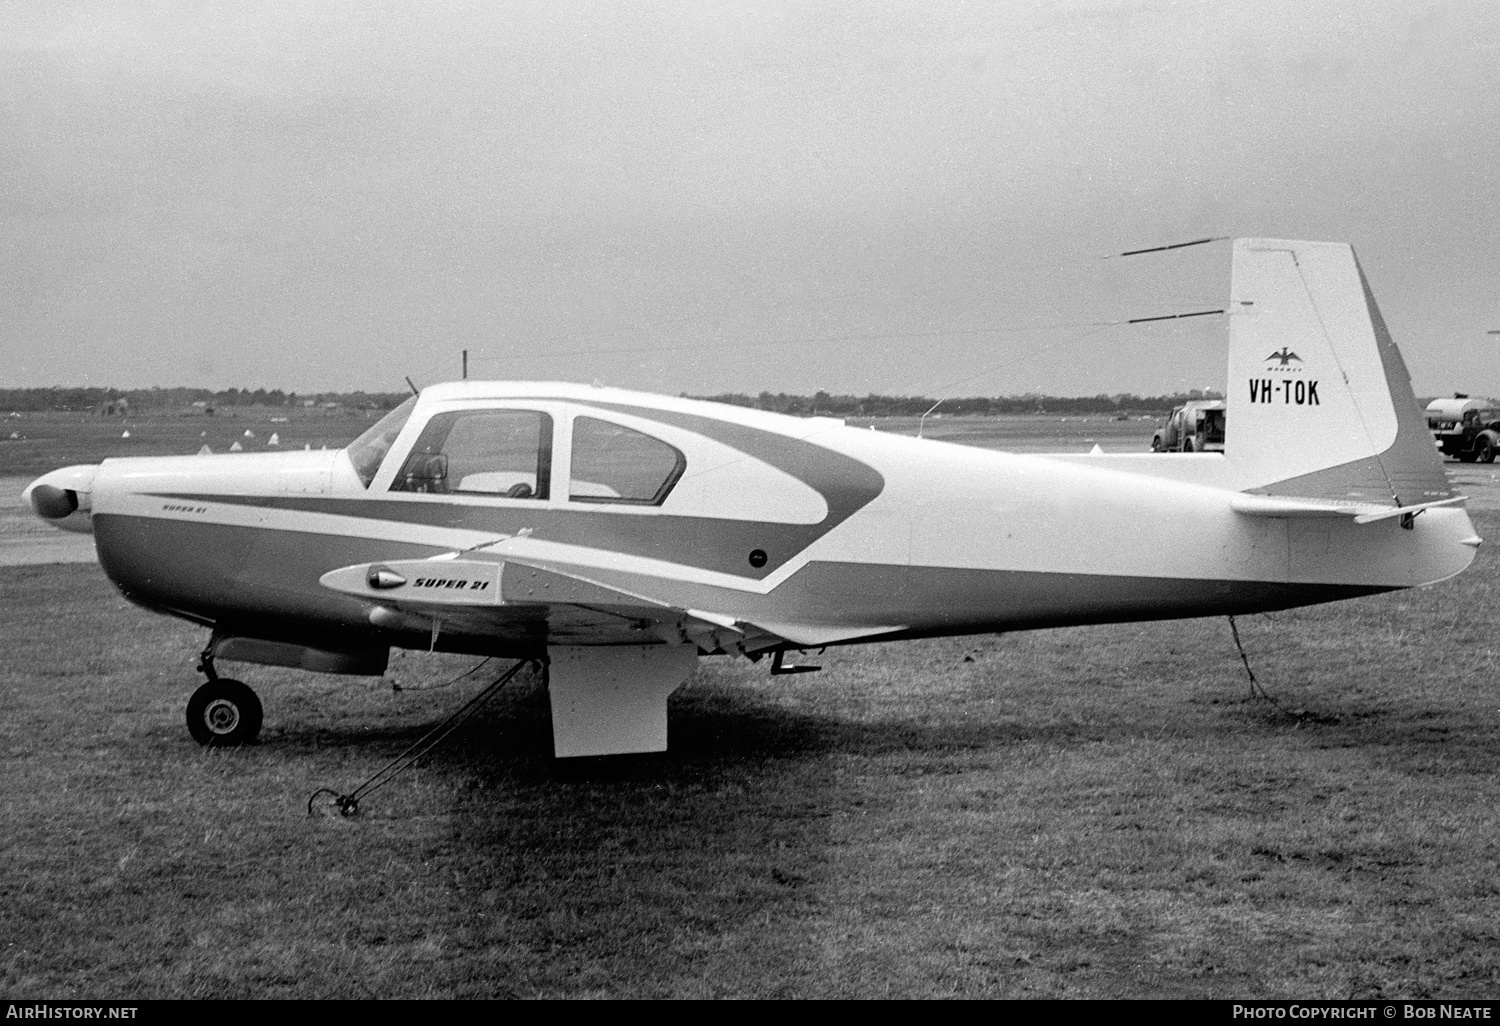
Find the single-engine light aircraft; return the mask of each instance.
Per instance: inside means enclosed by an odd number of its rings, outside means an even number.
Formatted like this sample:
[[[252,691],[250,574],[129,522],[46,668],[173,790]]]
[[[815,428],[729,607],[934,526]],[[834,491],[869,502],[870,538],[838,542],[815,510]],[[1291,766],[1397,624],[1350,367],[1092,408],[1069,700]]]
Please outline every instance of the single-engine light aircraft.
[[[1438,582],[1467,568],[1481,542],[1445,475],[1408,377],[1349,245],[1247,238],[1232,243],[1226,435],[1223,452],[1017,455],[699,401],[575,384],[463,381],[423,389],[342,450],[116,459],[49,472],[23,493],[36,514],[63,529],[93,532],[102,569],[130,601],[210,630],[200,669],[209,678],[188,702],[188,729],[201,743],[238,744],[255,738],[263,714],[253,690],[216,674],[215,659],[351,674],[381,675],[393,646],[534,660],[545,664],[557,757],[666,750],[668,698],[705,655],[769,656],[777,672],[786,653],[834,645],[1087,624],[1271,611]]]

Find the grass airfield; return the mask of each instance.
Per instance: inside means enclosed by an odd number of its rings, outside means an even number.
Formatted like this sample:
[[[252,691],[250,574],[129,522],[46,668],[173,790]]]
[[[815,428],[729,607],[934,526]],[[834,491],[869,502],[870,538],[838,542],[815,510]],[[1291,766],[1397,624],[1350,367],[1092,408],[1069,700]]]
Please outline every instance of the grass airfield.
[[[1500,696],[1495,687],[1496,554],[1487,545],[1467,574],[1435,587],[1239,620],[1256,675],[1291,715],[1252,697],[1223,619],[1095,627],[828,650],[821,673],[770,679],[764,665],[710,659],[674,698],[668,754],[560,763],[551,759],[546,694],[524,675],[421,767],[367,798],[358,818],[305,813],[314,788],[351,789],[479,690],[474,680],[433,691],[476,660],[414,653],[396,655],[385,681],[236,666],[263,697],[268,720],[259,745],[234,752],[198,749],[181,724],[203,631],[128,606],[93,565],[0,567],[4,656],[0,673],[0,991],[14,999],[212,997],[878,997],[1493,997],[1500,989]],[[1117,451],[1096,417],[1061,449],[1088,438]],[[1500,511],[1474,512],[1481,535],[1500,537]],[[951,419],[968,435],[1020,435]]]
[[[226,453],[237,443],[245,452],[345,446],[375,421],[382,412],[334,411],[263,407],[229,407],[214,416],[162,414],[126,417],[98,417],[83,413],[29,413],[0,419],[0,476],[36,476],[67,465],[99,462],[106,458],[195,454],[206,443],[214,453]],[[275,448],[270,445],[272,435],[278,436]]]

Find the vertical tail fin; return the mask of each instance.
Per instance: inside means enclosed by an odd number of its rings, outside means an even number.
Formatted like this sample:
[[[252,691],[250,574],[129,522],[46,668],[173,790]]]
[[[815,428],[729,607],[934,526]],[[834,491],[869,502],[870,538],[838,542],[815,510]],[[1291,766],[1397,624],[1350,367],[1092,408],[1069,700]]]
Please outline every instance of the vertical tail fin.
[[[1402,356],[1391,339],[1351,247],[1345,244],[1241,238],[1234,243],[1230,310],[1226,450],[1243,489],[1269,494],[1411,505],[1453,496],[1415,397]]]

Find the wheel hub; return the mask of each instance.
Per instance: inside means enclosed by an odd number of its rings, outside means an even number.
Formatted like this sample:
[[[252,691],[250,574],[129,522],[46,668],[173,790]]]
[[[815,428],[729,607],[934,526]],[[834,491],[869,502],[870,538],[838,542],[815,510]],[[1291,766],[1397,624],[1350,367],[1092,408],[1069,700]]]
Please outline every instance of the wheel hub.
[[[229,734],[238,726],[240,719],[240,713],[238,707],[231,701],[224,699],[216,699],[208,704],[204,711],[204,722],[214,734]]]

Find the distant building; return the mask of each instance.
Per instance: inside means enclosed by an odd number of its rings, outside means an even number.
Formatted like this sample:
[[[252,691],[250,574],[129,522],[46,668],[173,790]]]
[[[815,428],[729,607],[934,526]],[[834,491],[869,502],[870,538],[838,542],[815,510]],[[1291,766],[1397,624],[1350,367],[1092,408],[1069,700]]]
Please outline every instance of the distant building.
[[[108,400],[97,404],[93,407],[93,414],[100,417],[117,416],[128,416],[130,412],[130,406],[128,400],[122,397],[121,398]]]

